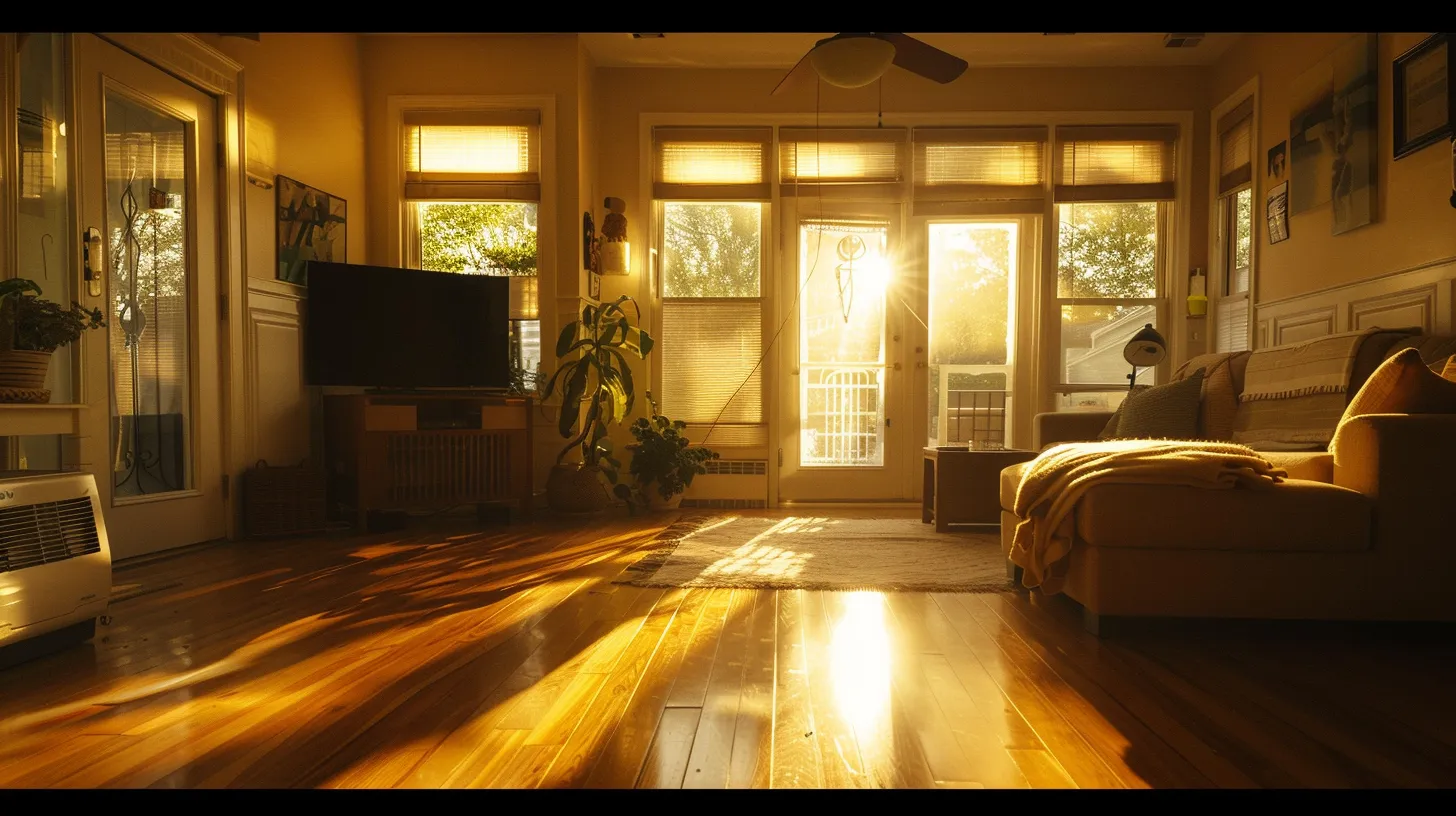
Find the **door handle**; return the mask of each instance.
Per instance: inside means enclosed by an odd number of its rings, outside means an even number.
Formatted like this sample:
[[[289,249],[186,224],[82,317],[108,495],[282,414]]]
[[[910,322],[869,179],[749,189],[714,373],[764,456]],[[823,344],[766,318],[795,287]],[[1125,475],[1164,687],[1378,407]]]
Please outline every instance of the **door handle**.
[[[102,235],[99,229],[90,226],[83,234],[82,254],[83,258],[83,277],[87,285],[88,296],[99,298],[102,294],[102,285],[104,249]]]
[[[899,371],[903,368],[902,363],[897,361],[893,365],[893,370]]]

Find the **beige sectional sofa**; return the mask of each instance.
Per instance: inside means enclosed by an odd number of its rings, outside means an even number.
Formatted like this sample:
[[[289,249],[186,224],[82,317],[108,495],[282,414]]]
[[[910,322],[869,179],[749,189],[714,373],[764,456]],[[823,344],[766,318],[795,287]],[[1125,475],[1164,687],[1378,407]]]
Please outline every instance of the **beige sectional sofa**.
[[[1075,534],[1063,592],[1082,605],[1087,629],[1101,633],[1111,618],[1147,616],[1353,620],[1456,620],[1456,414],[1383,414],[1352,418],[1341,431],[1338,460],[1327,450],[1262,452],[1289,476],[1269,490],[1208,490],[1176,485],[1108,484],[1093,487],[1075,509]],[[1380,362],[1404,348],[1417,347],[1427,364],[1438,366],[1456,351],[1456,337],[1371,334],[1360,344],[1343,402],[1347,402]],[[1110,413],[1045,413],[1035,417],[1035,444],[1038,451],[1056,443],[1097,439]],[[1000,487],[1002,548],[1009,553],[1017,518],[1010,510],[1026,463],[1003,470]],[[1236,417],[1253,403],[1235,401],[1222,407],[1235,412],[1236,434],[1256,437],[1258,431]],[[1240,358],[1228,368],[1236,394],[1242,390]],[[1204,417],[1220,411],[1205,390]],[[1019,568],[1008,566],[1019,581]]]

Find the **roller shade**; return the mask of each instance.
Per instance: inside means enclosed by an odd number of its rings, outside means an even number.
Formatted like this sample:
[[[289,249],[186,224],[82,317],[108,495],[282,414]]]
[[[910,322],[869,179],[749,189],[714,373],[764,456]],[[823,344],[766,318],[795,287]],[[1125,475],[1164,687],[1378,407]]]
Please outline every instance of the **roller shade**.
[[[1180,129],[1175,125],[1143,125],[1139,126],[1063,126],[1056,129],[1058,145],[1054,174],[1054,197],[1057,202],[1085,202],[1170,200],[1175,197],[1176,146]]]
[[[919,215],[946,213],[1039,213],[1044,209],[1045,187],[1045,152],[1048,130],[1045,126],[1023,127],[921,127],[913,129],[912,140],[914,187],[914,212]]]
[[[758,300],[696,299],[668,299],[662,302],[660,344],[664,350],[673,350],[662,357],[661,408],[669,415],[693,425],[708,425],[716,420],[720,423],[711,440],[714,444],[765,445],[767,436],[763,412],[762,369],[756,365],[762,353],[762,303]]]
[[[413,110],[404,113],[405,136],[404,141],[405,199],[419,201],[452,200],[540,201],[539,144],[540,113],[533,110],[435,111]]]
[[[1225,195],[1252,181],[1253,98],[1245,100],[1233,110],[1221,117],[1218,124],[1220,165],[1218,195]]]
[[[781,196],[828,195],[840,197],[901,198],[909,175],[908,129],[903,128],[779,128],[779,168]]]
[[[771,198],[771,161],[772,129],[767,127],[710,128],[705,127],[653,127],[653,197],[660,200],[766,201]]]

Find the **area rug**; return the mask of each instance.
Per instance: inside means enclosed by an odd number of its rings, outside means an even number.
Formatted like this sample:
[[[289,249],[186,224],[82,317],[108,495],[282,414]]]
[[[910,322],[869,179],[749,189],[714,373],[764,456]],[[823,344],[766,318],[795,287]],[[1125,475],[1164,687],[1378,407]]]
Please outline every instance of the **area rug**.
[[[742,588],[877,591],[992,592],[1010,589],[999,539],[995,533],[936,533],[933,527],[916,519],[837,518],[820,516],[765,518],[723,514],[685,518],[669,527],[656,537],[656,549],[632,567],[620,583],[646,587]]]

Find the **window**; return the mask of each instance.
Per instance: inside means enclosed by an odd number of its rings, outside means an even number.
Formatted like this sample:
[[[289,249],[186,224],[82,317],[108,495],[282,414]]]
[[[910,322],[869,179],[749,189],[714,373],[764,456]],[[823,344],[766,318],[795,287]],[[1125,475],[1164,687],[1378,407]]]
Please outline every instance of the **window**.
[[[1059,314],[1051,322],[1059,328],[1055,373],[1058,410],[1113,410],[1124,396],[1131,367],[1123,360],[1123,345],[1147,323],[1159,328],[1171,201],[1175,193],[1174,160],[1178,128],[1171,126],[1089,126],[1057,128],[1059,147],[1054,171],[1058,245],[1054,304]],[[1153,384],[1155,370],[1138,370],[1138,384]]]
[[[539,382],[541,355],[537,262],[539,198],[539,111],[408,111],[405,115],[405,189],[412,235],[410,264],[425,270],[510,277],[510,349],[515,385],[522,390],[533,390]]]
[[[915,215],[1041,214],[1045,197],[1044,162],[1047,128],[1043,126],[1026,127],[918,127],[913,130],[914,182],[913,206]]]
[[[1250,96],[1218,120],[1218,155],[1219,171],[1217,213],[1216,256],[1220,271],[1213,312],[1216,351],[1244,351],[1248,346],[1253,227],[1252,151],[1253,133],[1253,100]]]
[[[760,359],[763,352],[763,267],[764,201],[770,197],[771,130],[767,128],[709,128],[659,127],[654,129],[654,196],[656,203],[661,274],[657,356],[660,366],[659,406],[665,414],[688,423],[696,438],[716,421],[711,439],[715,446],[759,446],[767,444]]]

